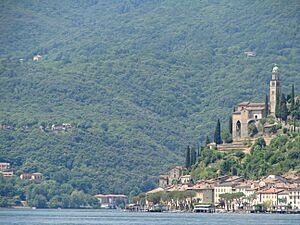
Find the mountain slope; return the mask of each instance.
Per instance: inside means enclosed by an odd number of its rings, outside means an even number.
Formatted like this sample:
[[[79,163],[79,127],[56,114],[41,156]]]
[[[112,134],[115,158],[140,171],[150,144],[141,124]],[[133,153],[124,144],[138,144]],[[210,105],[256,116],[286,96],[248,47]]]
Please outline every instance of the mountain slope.
[[[300,60],[299,14],[300,4],[296,1],[285,2],[281,1],[193,1],[143,0],[113,1],[79,0],[75,1],[41,1],[37,2],[3,1],[0,8],[0,84],[1,104],[0,117],[1,123],[13,125],[15,130],[0,130],[1,140],[0,157],[4,160],[10,160],[20,172],[34,168],[52,179],[61,171],[66,171],[68,183],[84,174],[93,185],[91,192],[128,192],[134,187],[143,191],[154,186],[157,175],[173,165],[182,163],[186,144],[200,142],[214,128],[217,116],[225,124],[233,106],[240,101],[249,100],[262,101],[267,93],[272,63],[279,63],[285,92],[289,91],[289,86],[294,82],[297,92],[300,81],[298,77]],[[38,127],[71,122],[73,129],[67,132],[44,132]],[[256,51],[257,57],[245,58],[244,51]],[[40,53],[44,58],[38,62],[33,62],[31,57]],[[29,130],[24,132],[22,127],[29,124]]]

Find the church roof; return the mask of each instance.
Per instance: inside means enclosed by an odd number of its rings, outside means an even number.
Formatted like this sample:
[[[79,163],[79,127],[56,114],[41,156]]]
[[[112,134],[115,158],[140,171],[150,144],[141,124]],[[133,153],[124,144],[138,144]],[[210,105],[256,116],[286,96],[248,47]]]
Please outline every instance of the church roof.
[[[265,105],[265,103],[261,103],[247,102],[242,102],[238,104],[238,106],[251,107],[264,107]]]
[[[260,110],[258,111],[264,110],[265,106],[265,103],[261,103],[247,102],[242,102],[238,104],[238,107],[243,107],[241,108],[249,111],[251,111]]]

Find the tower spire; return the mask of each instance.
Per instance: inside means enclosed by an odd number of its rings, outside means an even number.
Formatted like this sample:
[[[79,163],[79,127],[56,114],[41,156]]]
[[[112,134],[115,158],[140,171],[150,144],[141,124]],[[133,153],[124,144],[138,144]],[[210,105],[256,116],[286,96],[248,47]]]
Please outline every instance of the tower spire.
[[[272,71],[272,78],[270,82],[270,113],[271,115],[275,115],[276,103],[277,98],[280,96],[281,92],[281,83],[279,75],[279,69],[277,65],[278,64],[274,64]]]

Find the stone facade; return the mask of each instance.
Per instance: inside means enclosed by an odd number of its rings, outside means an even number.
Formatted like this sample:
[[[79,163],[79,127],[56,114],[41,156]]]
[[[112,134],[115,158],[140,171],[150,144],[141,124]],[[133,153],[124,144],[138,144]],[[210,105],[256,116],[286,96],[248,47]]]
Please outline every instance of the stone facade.
[[[276,104],[276,100],[279,95],[280,97],[281,91],[281,83],[279,75],[278,67],[275,65],[272,71],[272,78],[270,82],[270,113],[271,115],[275,115]]]
[[[233,141],[243,140],[249,138],[248,127],[249,123],[254,122],[262,118],[266,115],[265,110],[265,103],[260,103],[242,102],[235,107],[235,112],[232,113],[232,135]],[[269,109],[271,115],[275,115],[276,101],[277,97],[281,92],[281,82],[279,77],[279,73],[277,65],[274,65],[272,72],[272,78],[270,82],[270,96],[268,109]]]
[[[164,188],[171,185],[176,181],[180,181],[179,180],[185,167],[177,166],[167,172],[166,174],[160,176],[159,179],[159,187]]]

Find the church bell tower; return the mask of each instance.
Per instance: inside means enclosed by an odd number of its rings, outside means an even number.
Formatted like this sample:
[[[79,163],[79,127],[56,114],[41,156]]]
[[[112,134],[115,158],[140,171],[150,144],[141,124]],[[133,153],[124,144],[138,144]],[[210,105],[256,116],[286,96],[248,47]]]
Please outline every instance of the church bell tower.
[[[275,115],[276,103],[277,98],[280,97],[281,91],[281,83],[279,75],[278,66],[275,64],[272,70],[272,78],[270,82],[270,113],[271,115]]]

